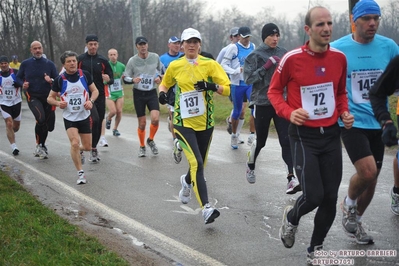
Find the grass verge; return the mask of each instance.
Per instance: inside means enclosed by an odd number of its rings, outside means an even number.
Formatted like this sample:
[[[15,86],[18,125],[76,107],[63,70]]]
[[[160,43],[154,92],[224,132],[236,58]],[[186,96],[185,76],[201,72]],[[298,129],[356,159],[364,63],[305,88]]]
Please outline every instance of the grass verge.
[[[119,265],[129,265],[127,262],[114,253],[109,251],[94,238],[86,235],[76,226],[70,224],[51,210],[44,206],[39,202],[19,184],[4,173],[0,171],[0,265]]]

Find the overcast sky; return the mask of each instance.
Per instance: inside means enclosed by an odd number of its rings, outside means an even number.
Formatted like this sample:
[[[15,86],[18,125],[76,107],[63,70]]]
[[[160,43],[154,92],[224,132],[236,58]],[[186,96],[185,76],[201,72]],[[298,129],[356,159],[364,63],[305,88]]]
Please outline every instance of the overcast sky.
[[[241,10],[245,13],[254,15],[259,12],[262,8],[267,7],[273,7],[278,15],[285,15],[288,20],[290,17],[295,18],[298,13],[304,13],[308,10],[309,2],[308,0],[275,0],[271,1],[265,0],[201,0],[207,3],[207,7],[211,10],[218,11],[228,8],[230,6],[235,6]],[[317,5],[312,3],[322,3],[323,6],[329,6],[330,12],[337,12],[341,13],[347,11],[349,8],[349,0],[327,0],[323,1],[311,1],[310,7]],[[381,7],[387,6],[390,0],[375,0]]]

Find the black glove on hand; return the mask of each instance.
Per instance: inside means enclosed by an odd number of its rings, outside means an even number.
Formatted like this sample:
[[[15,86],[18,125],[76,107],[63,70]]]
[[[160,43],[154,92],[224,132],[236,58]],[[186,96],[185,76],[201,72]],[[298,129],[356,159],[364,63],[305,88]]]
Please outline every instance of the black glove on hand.
[[[17,88],[21,87],[15,82],[13,82],[12,86],[16,88]]]
[[[159,103],[163,105],[167,104],[168,102],[168,98],[167,94],[163,91],[162,91],[160,92],[159,93]]]
[[[198,81],[195,85],[194,83],[194,88],[198,91],[208,91],[210,90],[216,92],[218,88],[218,86],[217,85],[213,83],[209,83],[205,81]]]
[[[385,145],[389,147],[399,144],[396,136],[397,134],[397,130],[394,124],[392,123],[386,123],[384,126],[382,134],[382,140]]]

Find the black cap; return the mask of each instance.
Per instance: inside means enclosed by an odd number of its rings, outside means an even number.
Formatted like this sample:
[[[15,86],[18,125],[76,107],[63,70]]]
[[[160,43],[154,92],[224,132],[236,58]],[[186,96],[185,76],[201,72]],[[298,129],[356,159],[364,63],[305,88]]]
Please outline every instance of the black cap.
[[[0,57],[0,63],[7,62],[8,64],[9,61],[7,56],[3,55],[1,56]]]
[[[240,27],[238,31],[238,33],[241,37],[245,38],[251,36],[252,36],[251,33],[251,31],[249,27]]]
[[[97,35],[93,34],[88,34],[86,37],[86,43],[91,42],[89,41],[94,41],[98,42],[98,38]]]
[[[265,24],[262,29],[262,41],[263,41],[269,36],[273,34],[279,33],[278,34],[280,35],[279,27],[278,29],[277,25],[276,25],[272,23],[267,23],[269,24]]]
[[[137,36],[135,43],[136,45],[142,43],[143,43],[147,44],[148,42],[148,41],[145,37],[141,36],[139,36],[138,38]]]

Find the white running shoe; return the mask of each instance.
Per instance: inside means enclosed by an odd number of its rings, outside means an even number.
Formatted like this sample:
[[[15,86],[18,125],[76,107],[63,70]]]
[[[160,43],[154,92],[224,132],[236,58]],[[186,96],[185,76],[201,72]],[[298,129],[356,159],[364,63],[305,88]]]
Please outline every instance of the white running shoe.
[[[252,144],[256,139],[255,134],[251,134],[248,136],[247,145],[249,146],[253,145]]]
[[[100,160],[99,156],[98,158],[98,153],[97,149],[92,149],[90,153],[90,157],[89,161],[93,163],[98,163]]]
[[[247,180],[250,184],[254,184],[256,181],[256,179],[255,170],[251,170],[248,166],[247,164],[246,176]]]
[[[211,207],[211,206],[208,202],[204,207],[202,211],[202,214],[205,224],[208,224],[214,222],[214,221],[218,216],[219,218],[220,212],[215,208]]]
[[[186,175],[182,175],[180,179],[182,187],[179,193],[179,197],[180,201],[184,204],[186,204],[190,201],[191,197],[191,185],[187,184],[185,180]]]
[[[242,144],[246,142],[241,138],[240,134],[237,134],[238,142],[238,144]]]
[[[158,150],[156,145],[154,141],[155,140],[150,140],[148,137],[147,142],[147,144],[150,148],[153,154],[156,155],[158,154]]]
[[[78,176],[77,185],[84,184],[88,183],[87,182],[86,177],[85,179],[85,175],[83,171],[79,171]]]
[[[47,148],[43,145],[39,145],[39,158],[42,159],[48,159],[48,157]]]
[[[294,175],[288,183],[287,186],[286,194],[294,194],[300,191],[301,191],[301,187],[299,182],[298,180]]]
[[[176,139],[174,139],[174,146],[173,153],[174,161],[177,165],[178,164],[181,162],[182,158],[182,150],[179,143],[179,141],[176,137]]]
[[[101,147],[108,147],[109,146],[107,141],[105,137],[102,137],[99,142],[98,145]]]
[[[139,148],[138,157],[145,157],[146,155],[146,147],[144,146],[145,147],[141,147]]]
[[[234,149],[238,149],[238,137],[237,135],[232,133],[231,136],[231,147]]]
[[[283,244],[286,248],[290,248],[294,245],[295,241],[295,236],[297,229],[297,224],[296,226],[290,223],[287,219],[287,215],[290,210],[293,209],[293,206],[287,206],[284,211],[283,215],[282,226],[280,227],[279,234],[281,241],[282,239]]]
[[[35,148],[35,152],[34,150],[33,154],[35,157],[39,157],[40,153],[40,147],[38,143]]]
[[[395,215],[399,215],[399,194],[397,194],[393,192],[393,187],[390,192],[391,202],[391,210]]]

